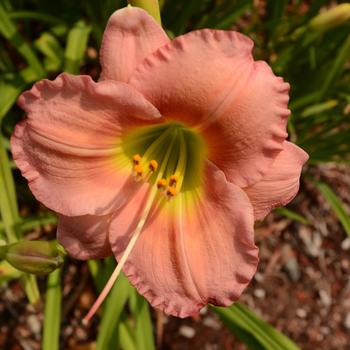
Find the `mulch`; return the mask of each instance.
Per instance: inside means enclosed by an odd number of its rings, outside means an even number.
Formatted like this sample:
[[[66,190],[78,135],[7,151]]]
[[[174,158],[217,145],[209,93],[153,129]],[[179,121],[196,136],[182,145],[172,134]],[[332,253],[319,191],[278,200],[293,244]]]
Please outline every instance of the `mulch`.
[[[275,213],[270,214],[264,221],[256,224],[256,238],[260,251],[260,265],[253,281],[239,300],[250,307],[259,315],[291,338],[304,350],[350,350],[350,241],[328,204],[312,182],[303,180],[302,190],[290,207],[310,221],[310,225],[301,224]],[[211,350],[247,349],[218,319],[211,311],[205,308],[197,318],[180,319],[153,312],[154,324],[158,323],[158,348],[176,350],[196,349]],[[81,320],[87,309],[94,299],[93,286],[85,263],[69,260],[64,271],[63,309],[64,317],[61,330],[61,349],[83,350],[93,349],[96,336],[98,321],[88,329],[81,325]],[[39,350],[43,319],[42,306],[37,310],[28,304],[18,281],[14,281],[0,288],[0,349],[9,350]],[[334,165],[325,165],[309,170],[318,178],[329,183],[342,200],[350,211],[350,169],[344,166]],[[31,237],[52,234],[54,227],[30,233]],[[40,287],[45,290],[44,279],[40,279]]]

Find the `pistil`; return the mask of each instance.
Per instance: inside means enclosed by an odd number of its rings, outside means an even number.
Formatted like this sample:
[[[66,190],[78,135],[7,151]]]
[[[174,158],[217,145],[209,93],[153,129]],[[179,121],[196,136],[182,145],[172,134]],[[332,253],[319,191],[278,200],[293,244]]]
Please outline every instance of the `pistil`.
[[[125,250],[116,267],[105,286],[101,293],[91,308],[88,313],[84,318],[82,322],[85,324],[91,319],[107,296],[110,290],[113,286],[135,245],[141,233],[145,223],[151,211],[153,204],[158,193],[156,186],[153,186],[150,191],[149,195],[137,225]],[[172,137],[169,145],[162,161],[160,169],[159,169],[156,181],[161,180],[164,173],[166,169],[166,166],[172,150],[176,133]]]
[[[106,297],[120,273],[124,265],[133,249],[154,206],[155,201],[159,199],[162,195],[169,200],[175,200],[182,191],[189,191],[189,193],[201,185],[201,175],[205,152],[201,138],[193,131],[177,123],[172,122],[167,124],[163,124],[142,129],[126,137],[124,141],[124,153],[131,159],[132,171],[136,181],[142,181],[150,184],[149,194],[138,222],[131,236],[130,240],[108,282],[90,310],[83,320],[85,323],[90,320]]]

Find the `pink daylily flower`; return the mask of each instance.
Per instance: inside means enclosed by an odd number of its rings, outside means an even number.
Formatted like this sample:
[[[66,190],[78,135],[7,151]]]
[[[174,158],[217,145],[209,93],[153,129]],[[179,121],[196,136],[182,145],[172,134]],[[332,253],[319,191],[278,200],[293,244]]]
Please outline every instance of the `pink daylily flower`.
[[[59,75],[54,81],[42,80],[20,96],[19,105],[27,112],[27,118],[16,126],[11,142],[14,159],[37,199],[59,214],[58,239],[70,254],[77,259],[101,258],[114,254],[130,281],[152,305],[172,315],[183,317],[195,314],[207,303],[226,306],[237,300],[255,273],[258,261],[258,250],[254,243],[254,221],[264,218],[274,207],[287,204],[297,194],[301,169],[308,157],[302,149],[287,141],[286,123],[290,112],[287,107],[289,84],[275,76],[267,64],[252,58],[253,43],[248,37],[233,31],[197,30],[171,40],[155,20],[140,8],[128,7],[114,13],[107,24],[101,48],[101,79],[97,83],[87,76]]]

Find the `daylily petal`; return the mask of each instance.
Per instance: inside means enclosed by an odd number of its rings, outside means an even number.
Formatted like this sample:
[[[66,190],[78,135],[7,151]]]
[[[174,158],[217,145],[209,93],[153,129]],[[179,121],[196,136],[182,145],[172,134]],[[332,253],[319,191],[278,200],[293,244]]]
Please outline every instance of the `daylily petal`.
[[[274,207],[283,206],[290,202],[295,196],[299,189],[299,180],[303,164],[308,160],[308,155],[300,148],[292,143],[286,141],[284,144],[284,149],[276,158],[272,166],[263,178],[262,180],[250,187],[243,189],[245,190],[253,205],[255,218],[256,220],[263,219]]]
[[[226,181],[224,174],[214,166],[207,164],[203,193],[191,207],[185,198],[189,195],[181,192],[178,197],[169,202],[165,199],[154,207],[137,242],[124,267],[124,271],[131,282],[151,304],[174,316],[185,317],[195,314],[207,303],[218,305],[229,305],[238,298],[251,279],[255,272],[258,260],[258,249],[254,244],[253,221],[253,211],[248,198],[240,188]],[[110,231],[110,240],[113,252],[119,260],[127,245],[147,196],[147,192],[141,191],[111,220]]]
[[[71,217],[60,215],[59,216],[57,231],[57,239],[65,248],[68,253],[74,258],[83,260],[92,259],[100,259],[112,255],[112,253],[107,234],[110,220],[110,215],[99,216],[89,215]]]
[[[36,198],[48,207],[64,215],[73,216],[89,214],[101,215],[112,211],[118,204],[114,203],[119,191],[130,190],[135,182],[130,175],[130,169],[121,168],[117,163],[121,132],[137,125],[148,124],[160,116],[158,111],[138,93],[125,84],[111,81],[96,83],[86,76],[74,76],[63,74],[53,81],[44,80],[35,84],[31,90],[23,93],[19,99],[19,104],[27,112],[28,118],[17,125],[11,140],[12,153],[17,165],[29,182],[29,186]]]
[[[166,118],[178,120],[186,124],[199,127],[207,138],[209,145],[209,157],[218,167],[224,171],[228,179],[241,187],[248,186],[260,180],[282,148],[282,144],[286,137],[286,120],[289,114],[287,107],[289,85],[274,75],[268,65],[262,61],[254,62],[251,52],[254,43],[247,37],[234,31],[200,30],[180,36],[148,57],[139,65],[130,79],[130,83],[155,105]]]
[[[145,11],[139,8],[129,6],[117,11],[110,17],[105,30],[100,51],[100,59],[102,68],[101,79],[109,79],[127,82],[131,74],[135,68],[144,58],[169,41],[168,37],[160,25]]]

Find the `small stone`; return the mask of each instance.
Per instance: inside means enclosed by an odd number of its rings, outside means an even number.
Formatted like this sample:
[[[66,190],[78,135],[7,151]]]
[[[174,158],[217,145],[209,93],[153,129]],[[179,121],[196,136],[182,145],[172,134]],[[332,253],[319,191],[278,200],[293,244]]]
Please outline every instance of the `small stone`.
[[[82,308],[87,309],[89,309],[93,303],[94,301],[94,296],[91,291],[85,291],[80,295],[79,300],[79,304]]]
[[[266,295],[266,291],[264,289],[258,288],[259,289],[255,289],[253,293],[255,297],[257,297],[259,299],[264,299]]]
[[[35,315],[29,315],[27,318],[27,323],[30,329],[35,335],[40,334],[41,329],[41,325],[39,321],[37,316]]]
[[[189,339],[194,337],[195,335],[195,329],[191,327],[184,325],[182,325],[179,329],[179,334],[183,336],[184,337]]]
[[[290,258],[284,265],[285,270],[287,271],[288,275],[293,282],[297,282],[300,278],[301,274],[299,265],[297,260],[294,256],[294,258]]]
[[[342,258],[341,263],[342,268],[346,270],[349,269],[350,265],[350,263],[348,259],[343,259]]]
[[[86,340],[87,339],[87,335],[86,330],[81,327],[77,327],[79,328],[76,328],[75,333],[75,337],[76,335],[77,340],[82,341]]]
[[[331,331],[330,332],[330,328],[325,326],[321,326],[320,329],[321,333],[325,335],[329,335]]]
[[[212,317],[205,317],[203,320],[203,325],[205,325],[207,327],[211,328],[215,330],[219,330],[221,327],[221,323],[217,320]]]
[[[321,289],[320,291],[319,289],[319,297],[320,295],[321,302],[325,307],[329,307],[332,303],[332,300],[330,296],[326,291]]]
[[[303,319],[306,318],[307,314],[306,310],[302,309],[303,308],[300,308],[296,309],[296,314],[298,317]]]
[[[309,229],[303,228],[299,230],[299,235],[304,244],[305,244],[306,250],[309,255],[313,257],[317,257],[320,255],[322,243],[323,241],[322,236],[317,231],[313,232],[312,233]]]
[[[297,282],[300,278],[301,274],[299,264],[294,252],[290,245],[286,244],[282,247],[283,268],[287,273],[289,277],[293,282]]]
[[[350,249],[350,237],[346,238],[346,239],[342,241],[341,246],[342,249],[345,250],[345,251]]]
[[[344,320],[344,324],[343,322],[345,328],[348,330],[350,330],[350,313],[348,314],[347,314]]]
[[[199,314],[200,312],[200,315],[205,315],[208,311],[208,310],[207,306],[205,306],[200,310]]]
[[[264,278],[263,274],[259,272],[257,272],[254,276],[254,278],[256,281],[260,283],[263,282]]]

